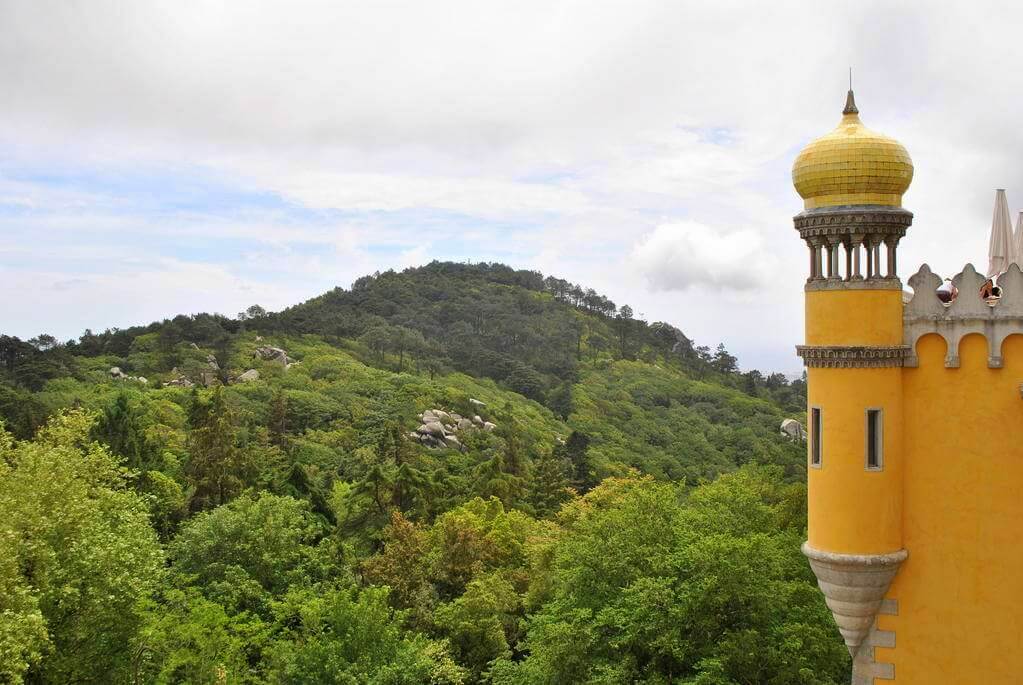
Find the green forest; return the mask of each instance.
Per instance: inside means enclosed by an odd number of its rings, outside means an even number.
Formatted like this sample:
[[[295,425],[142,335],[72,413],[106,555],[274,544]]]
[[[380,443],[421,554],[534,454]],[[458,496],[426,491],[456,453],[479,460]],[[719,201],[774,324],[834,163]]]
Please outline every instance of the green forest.
[[[724,346],[700,347],[672,324],[639,320],[629,307],[565,280],[501,265],[438,263],[372,275],[277,313],[255,305],[236,315],[197,314],[60,341],[45,333],[28,340],[0,334],[0,683],[626,684],[731,685],[838,684],[849,679],[850,659],[799,546],[806,535],[805,446],[779,432],[780,423],[805,413],[805,382],[741,368]]]

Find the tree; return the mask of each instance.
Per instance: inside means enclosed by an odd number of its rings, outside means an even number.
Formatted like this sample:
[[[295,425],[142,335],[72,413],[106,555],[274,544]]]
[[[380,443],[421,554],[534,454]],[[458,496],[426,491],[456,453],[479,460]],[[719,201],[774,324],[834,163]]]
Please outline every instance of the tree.
[[[105,447],[88,439],[93,417],[78,410],[54,416],[33,441],[15,444],[0,430],[0,569],[0,607],[0,672],[8,680],[47,683],[121,681],[129,668],[129,650],[124,649],[142,622],[136,606],[154,590],[160,579],[163,560],[155,532],[150,528],[146,503],[127,484],[117,461]]]
[[[555,513],[562,503],[571,499],[573,493],[567,476],[568,464],[564,458],[551,452],[546,452],[534,463],[532,477],[529,486],[528,499],[539,517],[545,517]]]
[[[291,498],[262,493],[257,496],[245,495],[211,511],[200,513],[185,524],[178,535],[167,547],[173,570],[201,588],[205,595],[229,608],[263,610],[272,597],[283,594],[289,587],[309,584],[330,574],[322,565],[316,545],[325,532],[320,521],[312,514],[308,503]]]
[[[620,356],[624,359],[628,358],[627,349],[631,329],[633,326],[633,309],[627,305],[623,305],[620,309],[616,321],[619,340]]]
[[[559,385],[547,395],[547,406],[561,418],[567,420],[574,408],[572,392],[572,384],[567,382]]]
[[[256,304],[249,307],[244,311],[239,313],[236,318],[240,321],[246,321],[254,319],[260,319],[267,316],[266,310],[258,304]]]
[[[435,623],[448,638],[459,663],[469,666],[473,681],[479,681],[483,673],[494,660],[511,656],[511,646],[517,643],[520,636],[521,609],[522,601],[511,582],[500,573],[491,573],[471,581],[463,594],[452,602],[439,606],[435,613]]]
[[[223,606],[204,597],[194,588],[180,589],[168,588],[158,600],[145,604],[147,622],[134,641],[131,651],[132,661],[132,682],[165,685],[180,683],[238,683],[248,685],[262,685],[266,682],[261,676],[263,652],[269,646],[271,626],[250,612],[231,613]],[[257,662],[255,669],[249,660]]]
[[[380,533],[384,549],[364,562],[363,570],[367,578],[375,584],[389,586],[392,591],[389,599],[399,607],[412,610],[412,614],[423,624],[432,612],[435,601],[435,594],[429,580],[430,573],[429,560],[429,539],[425,527],[409,520],[399,510],[391,513],[390,524]]]
[[[278,641],[270,655],[268,680],[278,683],[318,683],[344,685],[351,683],[429,683],[437,685],[462,685],[466,673],[452,659],[443,644],[416,633],[406,633],[401,626],[403,616],[388,606],[386,587],[359,590],[352,588],[332,588],[325,591],[292,591],[278,609],[277,624],[287,626],[286,639]]]
[[[287,429],[288,399],[283,389],[278,389],[274,394],[271,400],[270,409],[268,420],[268,433],[271,444],[281,449],[287,448]]]
[[[244,485],[245,465],[244,453],[237,448],[233,414],[228,406],[222,387],[218,387],[207,395],[194,390],[189,411],[189,458],[186,471],[194,491],[191,503],[191,510],[196,511],[221,505],[238,493]]]
[[[548,593],[541,608],[531,616],[523,646],[529,656],[520,664],[504,660],[495,665],[492,675],[494,683],[629,682],[837,684],[848,680],[849,659],[836,635],[827,607],[798,556],[803,530],[800,520],[787,518],[790,493],[775,471],[745,469],[695,490],[687,497],[683,486],[641,478],[609,479],[582,498],[564,507],[559,517],[565,532],[549,544],[550,577],[534,579]]]
[[[508,458],[514,458],[517,453],[504,450],[496,450],[492,455],[477,466],[473,473],[474,479],[473,492],[482,497],[499,499],[506,507],[514,504],[523,493],[524,478],[515,472],[520,469]]]
[[[137,405],[132,403],[130,393],[121,391],[112,402],[105,406],[93,430],[94,437],[108,445],[112,452],[125,460],[128,466],[134,469],[142,469],[151,468],[159,459],[159,448],[147,439],[141,411]]]
[[[554,457],[564,459],[568,464],[570,481],[573,487],[581,492],[585,492],[595,484],[595,475],[588,454],[590,439],[588,435],[578,431],[573,431],[565,442],[555,447]]]
[[[729,353],[726,349],[723,343],[720,343],[716,349],[711,363],[715,370],[722,373],[734,373],[738,371],[737,358]]]
[[[391,337],[389,327],[385,326],[375,326],[365,331],[359,338],[360,342],[377,355],[378,360],[382,361],[385,351],[388,347]]]

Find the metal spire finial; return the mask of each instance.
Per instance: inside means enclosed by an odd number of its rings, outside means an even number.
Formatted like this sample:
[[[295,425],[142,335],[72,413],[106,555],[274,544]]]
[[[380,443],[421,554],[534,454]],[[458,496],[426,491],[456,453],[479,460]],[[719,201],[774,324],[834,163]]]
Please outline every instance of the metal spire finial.
[[[855,103],[853,90],[852,87],[852,68],[850,65],[849,70],[849,89],[847,95],[847,99],[843,114],[858,114],[858,109]]]

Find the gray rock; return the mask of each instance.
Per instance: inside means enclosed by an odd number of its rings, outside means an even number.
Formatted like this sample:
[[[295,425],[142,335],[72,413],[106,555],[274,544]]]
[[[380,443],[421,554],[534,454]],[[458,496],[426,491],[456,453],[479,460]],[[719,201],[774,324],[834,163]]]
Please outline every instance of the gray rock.
[[[135,379],[136,381],[144,385],[148,385],[148,381],[147,378],[140,376]]]
[[[420,415],[420,419],[424,424],[439,421],[439,417],[435,414],[434,410],[426,410]]]
[[[443,438],[445,435],[444,425],[439,422],[433,421],[420,426],[418,430],[419,433],[427,434],[439,438]]]
[[[442,410],[435,409],[431,411],[434,412],[433,413],[441,423],[448,424],[453,423],[451,415],[446,412]]]
[[[485,422],[483,425],[483,429],[488,432],[492,432],[496,427],[497,426],[493,423],[489,422]]]
[[[461,418],[457,424],[457,431],[466,431],[476,429],[473,423],[470,419]]]
[[[109,373],[111,377],[119,379],[123,377],[124,375],[120,367],[114,366],[109,369]]]
[[[781,423],[780,430],[781,434],[786,436],[793,440],[800,441],[805,441],[807,437],[805,429],[801,423],[793,419],[786,419]]]
[[[482,419],[479,415],[474,415],[472,419],[472,422],[478,426],[482,426],[484,423]]]
[[[449,435],[444,437],[444,441],[447,446],[460,450],[463,446],[457,437],[453,435]]]
[[[485,403],[476,399],[472,398],[469,398],[469,403],[476,407],[485,407],[486,405]]]
[[[273,361],[281,364],[286,367],[291,362],[285,350],[276,347],[268,346],[260,346],[255,349],[254,353],[254,357],[268,361]]]
[[[249,369],[238,376],[237,381],[240,382],[249,382],[258,380],[260,377],[258,370],[253,369]]]

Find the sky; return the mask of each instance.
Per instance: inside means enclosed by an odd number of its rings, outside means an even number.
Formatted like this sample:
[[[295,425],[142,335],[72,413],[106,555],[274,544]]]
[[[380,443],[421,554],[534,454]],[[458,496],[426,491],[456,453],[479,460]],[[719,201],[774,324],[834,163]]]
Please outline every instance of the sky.
[[[806,252],[790,221],[803,207],[791,184],[791,163],[802,146],[839,123],[850,67],[863,123],[902,141],[914,159],[915,179],[903,202],[916,218],[899,251],[903,281],[925,261],[942,276],[985,263],[995,188],[1007,188],[1011,210],[1023,208],[1023,74],[1017,27],[1023,23],[1023,5],[1009,3],[580,1],[264,2],[0,0],[0,332],[27,338],[45,332],[67,340],[83,333],[208,310],[232,315],[255,303],[275,311],[370,273],[442,260],[502,262],[570,279],[631,307],[641,318],[671,322],[701,344],[724,342],[746,368],[798,373]]]

